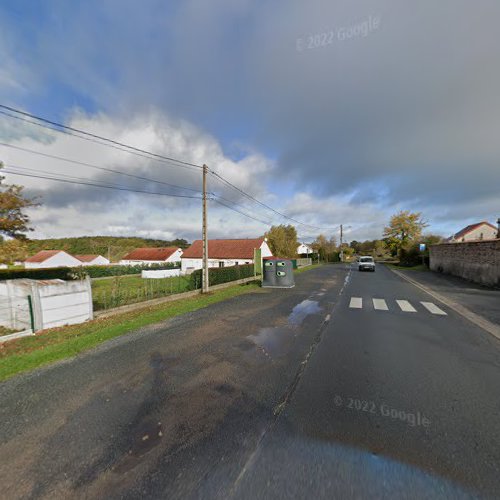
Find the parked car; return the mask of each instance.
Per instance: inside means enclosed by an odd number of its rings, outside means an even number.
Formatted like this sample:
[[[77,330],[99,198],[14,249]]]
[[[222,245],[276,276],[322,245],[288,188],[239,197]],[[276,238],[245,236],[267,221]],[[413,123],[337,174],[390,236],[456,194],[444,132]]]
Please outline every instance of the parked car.
[[[375,272],[375,263],[372,256],[360,256],[358,260],[358,267],[359,271],[370,271]]]

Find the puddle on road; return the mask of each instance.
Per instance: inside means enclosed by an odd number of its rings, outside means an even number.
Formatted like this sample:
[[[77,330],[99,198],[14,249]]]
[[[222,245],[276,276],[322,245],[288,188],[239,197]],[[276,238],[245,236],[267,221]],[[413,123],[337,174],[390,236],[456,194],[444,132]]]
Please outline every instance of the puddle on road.
[[[306,299],[300,303],[295,306],[292,311],[288,318],[288,322],[290,325],[299,326],[307,316],[313,314],[317,313],[321,311],[318,301]]]
[[[275,328],[270,327],[261,329],[257,335],[252,335],[248,336],[248,339],[252,340],[256,346],[262,350],[266,356],[273,358],[284,354],[286,343],[290,335],[290,330],[286,328]]]
[[[268,357],[273,358],[285,354],[287,348],[287,344],[297,335],[293,333],[301,324],[307,316],[321,311],[318,301],[311,300],[307,299],[296,305],[287,319],[288,325],[283,327],[267,327],[262,329],[255,335],[250,335],[246,338],[253,342]]]

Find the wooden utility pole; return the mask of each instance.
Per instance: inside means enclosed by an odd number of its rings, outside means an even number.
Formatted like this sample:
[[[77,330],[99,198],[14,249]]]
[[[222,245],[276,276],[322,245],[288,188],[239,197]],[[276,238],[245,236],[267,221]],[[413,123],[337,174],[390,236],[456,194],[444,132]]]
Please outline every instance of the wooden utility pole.
[[[202,293],[207,293],[209,290],[209,283],[208,260],[208,248],[207,225],[207,177],[208,167],[204,163],[203,168],[203,210],[202,233],[203,246],[202,267]]]

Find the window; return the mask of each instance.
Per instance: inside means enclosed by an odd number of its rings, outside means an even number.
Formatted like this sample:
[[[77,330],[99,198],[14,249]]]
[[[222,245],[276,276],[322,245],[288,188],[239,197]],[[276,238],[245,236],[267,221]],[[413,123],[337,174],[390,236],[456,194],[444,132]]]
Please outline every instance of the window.
[[[220,267],[218,268],[222,268],[224,267],[224,263],[223,261],[219,261],[218,266]]]

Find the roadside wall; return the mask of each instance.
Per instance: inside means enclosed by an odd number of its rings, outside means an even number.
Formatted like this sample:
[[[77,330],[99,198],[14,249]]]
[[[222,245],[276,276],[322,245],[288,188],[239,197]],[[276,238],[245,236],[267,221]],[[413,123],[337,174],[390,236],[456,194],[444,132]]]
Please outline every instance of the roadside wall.
[[[500,239],[491,240],[442,244],[430,246],[429,250],[430,254],[430,266],[431,270],[454,275],[482,284],[492,286],[500,286]]]

